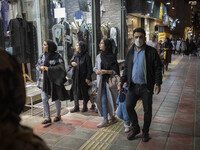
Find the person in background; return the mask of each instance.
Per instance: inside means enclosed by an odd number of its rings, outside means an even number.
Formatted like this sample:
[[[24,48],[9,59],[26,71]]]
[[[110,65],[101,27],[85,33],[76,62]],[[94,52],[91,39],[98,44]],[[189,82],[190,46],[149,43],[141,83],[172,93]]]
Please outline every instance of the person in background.
[[[55,51],[57,51],[57,47],[55,43],[51,40],[47,40],[43,42],[43,51],[44,51],[39,58],[38,62],[36,65],[36,69],[38,70],[39,74],[37,85],[42,91],[42,98],[45,115],[45,120],[41,123],[44,124],[52,123],[50,115],[49,101],[48,103],[50,96],[52,99],[52,101],[55,101],[56,109],[56,117],[54,118],[54,122],[60,121],[61,119],[61,101],[59,100],[68,100],[69,96],[64,86],[65,81],[66,83],[66,77],[65,79],[66,74],[64,62],[63,58]]]
[[[20,124],[20,119],[21,121],[20,115],[24,108],[26,101],[25,83],[24,82],[21,66],[14,57],[4,51],[0,49],[0,61],[1,59],[0,66],[0,139],[1,143],[0,146],[0,150],[49,150],[49,149],[45,143],[41,138],[34,134],[32,129],[28,127],[24,126]]]
[[[176,42],[174,38],[173,38],[171,42],[172,46],[172,54],[174,54],[175,56],[176,46]]]
[[[161,54],[160,47],[159,43],[156,41],[156,36],[154,33],[151,38],[152,39],[148,41],[147,44],[148,45],[155,48],[157,51],[159,56]]]
[[[79,110],[79,100],[83,99],[83,108],[80,112],[84,112],[88,111],[87,102],[88,104],[89,98],[88,92],[89,86],[88,84],[91,82],[92,68],[92,64],[91,59],[87,51],[88,51],[88,48],[86,43],[82,41],[79,41],[76,46],[76,51],[74,55],[71,60],[71,66],[74,67],[74,72],[72,78],[72,86],[70,92],[71,101],[72,100],[74,100],[74,108],[70,110],[71,113],[78,112]]]
[[[108,81],[110,76],[113,75],[119,75],[119,68],[117,60],[115,54],[113,54],[112,49],[112,45],[111,41],[107,38],[103,38],[100,42],[99,47],[101,51],[101,53],[97,55],[96,60],[95,66],[93,70],[96,73],[97,77],[97,89],[98,87],[97,96],[97,105],[98,111],[100,116],[103,116],[104,120],[96,126],[99,128],[106,127],[117,122],[118,121],[116,117],[115,116],[115,104],[114,102],[115,100],[112,93],[111,89],[109,88]],[[109,123],[108,118],[108,114],[109,114],[111,118]]]
[[[176,44],[176,50],[179,55],[181,54],[181,46],[182,42],[180,38],[178,38]]]
[[[165,52],[163,53],[165,53],[164,56],[165,61],[166,71],[168,70],[168,64],[171,63],[171,53],[172,45],[169,38],[167,37],[166,36],[165,41],[163,47],[163,48]]]
[[[134,43],[132,47],[129,51],[126,58],[125,63],[124,71],[119,84],[118,85],[118,90],[121,90],[124,83],[127,82],[128,86],[128,90],[126,102],[126,107],[128,114],[130,120],[132,124],[132,131],[128,134],[127,139],[130,140],[134,140],[136,135],[140,133],[140,128],[136,111],[135,112],[135,107],[139,99],[142,99],[143,104],[144,116],[144,122],[142,132],[143,132],[142,137],[142,142],[148,142],[150,138],[149,135],[149,130],[151,122],[152,116],[152,97],[155,90],[155,94],[159,94],[161,89],[162,79],[162,67],[160,58],[155,48],[149,46],[145,44],[146,38],[146,33],[144,29],[140,28],[136,28],[133,32]]]

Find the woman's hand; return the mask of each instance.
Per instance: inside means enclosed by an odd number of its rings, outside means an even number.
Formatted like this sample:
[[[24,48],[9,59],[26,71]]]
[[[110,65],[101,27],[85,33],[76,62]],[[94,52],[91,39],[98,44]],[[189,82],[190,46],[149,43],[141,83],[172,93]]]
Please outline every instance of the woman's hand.
[[[76,62],[72,62],[71,64],[74,68],[75,67],[78,65]]]
[[[101,71],[100,70],[96,70],[96,74],[99,75],[101,75]]]
[[[101,75],[108,74],[108,71],[106,70],[101,70]]]
[[[88,85],[90,82],[90,80],[86,79],[85,78],[85,81]]]
[[[45,66],[41,66],[40,69],[40,70],[45,71]]]

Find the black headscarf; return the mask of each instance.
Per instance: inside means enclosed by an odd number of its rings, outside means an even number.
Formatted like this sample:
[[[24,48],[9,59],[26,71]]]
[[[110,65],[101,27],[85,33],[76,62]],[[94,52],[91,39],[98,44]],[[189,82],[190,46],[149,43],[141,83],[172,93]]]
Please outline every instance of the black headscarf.
[[[79,41],[79,45],[80,53],[79,51],[78,56],[82,56],[83,55],[88,51],[88,47],[86,43],[82,41]]]
[[[104,44],[106,48],[104,52],[103,50],[101,53],[101,69],[110,70],[114,70],[119,76],[119,70],[118,61],[117,63],[116,55],[113,54],[112,49],[112,42],[108,39],[103,39]],[[104,80],[108,80],[109,76],[110,75],[105,74],[104,76],[103,74],[103,80],[106,79]]]

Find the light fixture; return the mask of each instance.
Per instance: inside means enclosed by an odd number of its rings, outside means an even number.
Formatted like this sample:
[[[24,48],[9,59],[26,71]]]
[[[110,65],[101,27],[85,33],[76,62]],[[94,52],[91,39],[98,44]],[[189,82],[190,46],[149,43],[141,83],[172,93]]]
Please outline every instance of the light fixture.
[[[170,5],[170,2],[167,2],[166,5]]]
[[[172,7],[173,11],[175,8],[173,5]]]

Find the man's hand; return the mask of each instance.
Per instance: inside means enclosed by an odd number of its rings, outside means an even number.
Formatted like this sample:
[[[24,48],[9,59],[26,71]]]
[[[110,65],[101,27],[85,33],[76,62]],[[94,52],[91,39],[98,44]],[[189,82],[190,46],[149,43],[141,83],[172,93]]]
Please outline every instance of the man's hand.
[[[108,71],[106,70],[101,70],[101,75],[108,74]]]
[[[117,88],[120,92],[122,89],[122,83],[120,81],[117,86]]]
[[[45,71],[45,66],[41,66],[40,69],[40,70]]]
[[[161,90],[161,86],[160,85],[156,85],[154,91],[157,96],[159,94]]]

